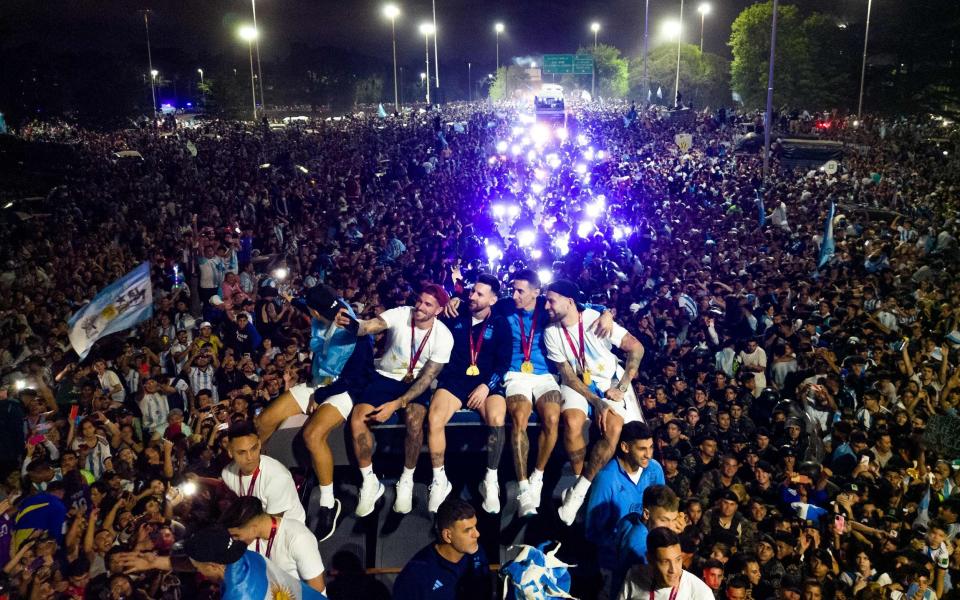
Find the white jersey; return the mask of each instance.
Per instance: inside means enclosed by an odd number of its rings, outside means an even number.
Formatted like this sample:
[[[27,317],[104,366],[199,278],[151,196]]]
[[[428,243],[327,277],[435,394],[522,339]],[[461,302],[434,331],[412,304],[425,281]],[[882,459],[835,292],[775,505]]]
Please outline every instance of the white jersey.
[[[239,496],[253,495],[262,501],[266,513],[274,515],[281,514],[286,518],[305,523],[305,512],[298,496],[292,476],[287,468],[277,460],[261,454],[259,472],[253,482],[253,475],[241,475],[236,462],[231,462],[222,470],[221,477],[228,488]]]
[[[311,580],[321,575],[324,571],[324,567],[318,547],[317,537],[302,523],[288,518],[280,518],[272,546],[268,540],[257,539],[248,546],[248,550],[254,551],[269,559],[279,568],[293,577],[303,581]],[[270,551],[267,556],[268,546]]]
[[[678,600],[715,600],[715,596],[709,586],[693,574],[685,570],[682,573],[678,587],[675,594],[671,587],[656,588],[651,596],[651,581],[648,565],[636,565],[628,573],[624,584],[617,597],[620,600],[647,600],[651,598],[655,600],[668,600],[672,597]]]
[[[385,335],[387,336],[384,355],[375,361],[375,367],[381,375],[399,381],[407,374],[411,359],[411,325],[414,308],[406,306],[387,310],[379,315],[388,325]],[[428,360],[444,365],[449,362],[453,344],[453,338],[448,328],[439,319],[435,319],[431,330],[414,328],[415,335],[413,352],[416,352],[429,330],[430,335],[413,369],[413,376],[417,377]]]
[[[600,338],[590,330],[596,320],[600,318],[600,313],[592,309],[587,309],[582,312],[585,352],[580,347],[579,333],[580,328],[578,323],[566,328],[567,335],[564,334],[564,326],[559,323],[551,323],[544,332],[544,338],[548,359],[557,363],[568,362],[577,374],[581,375],[581,368],[577,354],[584,353],[586,368],[590,370],[592,380],[596,382],[602,392],[609,388],[613,380],[622,374],[617,358],[612,351],[613,346],[619,347],[628,332],[618,324],[614,324],[612,334],[607,338]],[[576,352],[571,346],[571,340]]]

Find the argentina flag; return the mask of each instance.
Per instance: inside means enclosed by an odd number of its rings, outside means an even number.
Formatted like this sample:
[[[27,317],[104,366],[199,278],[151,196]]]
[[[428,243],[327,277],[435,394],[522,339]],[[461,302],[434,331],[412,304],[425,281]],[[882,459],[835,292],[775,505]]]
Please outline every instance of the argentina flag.
[[[276,566],[272,561],[248,549],[239,560],[226,566],[223,583],[221,587],[221,600],[326,600],[326,596],[310,587],[306,583],[296,579]]]
[[[831,202],[830,208],[824,224],[824,232],[823,239],[821,243],[820,251],[817,265],[818,269],[823,267],[834,256],[835,250],[835,245],[833,223],[835,212],[835,203]]]
[[[93,300],[78,311],[68,321],[70,343],[81,359],[85,358],[96,341],[104,336],[128,329],[151,317],[153,313],[153,302],[150,278],[150,262],[145,262],[105,288],[96,295]]]

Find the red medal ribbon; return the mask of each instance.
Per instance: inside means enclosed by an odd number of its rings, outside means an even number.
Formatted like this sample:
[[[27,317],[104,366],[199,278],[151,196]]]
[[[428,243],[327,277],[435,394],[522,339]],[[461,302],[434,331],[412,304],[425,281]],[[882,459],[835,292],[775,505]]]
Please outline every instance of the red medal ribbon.
[[[537,320],[538,310],[538,306],[535,306],[532,317],[531,324],[531,328],[529,338],[525,334],[525,330],[523,322],[523,310],[518,314],[519,330],[521,341],[521,348],[523,352],[525,362],[530,362],[530,357],[532,353],[532,349]]]
[[[252,478],[248,488],[245,494],[242,494],[243,490],[242,477],[243,477],[242,473],[238,473],[238,486],[240,491],[242,495],[247,496],[253,495],[254,486],[260,473],[260,468],[259,465],[252,475]]]
[[[415,340],[415,332],[416,330],[412,312],[411,312],[411,345],[410,349],[411,359],[407,369],[407,376],[413,376],[413,371],[428,340],[432,332],[432,327],[427,331],[418,348],[414,352]]]
[[[563,324],[559,324],[572,351],[580,367],[580,373],[577,375],[582,375],[586,369],[584,331],[582,319],[582,313],[578,313],[579,336],[580,350],[578,351],[567,329]]]
[[[672,587],[670,593],[669,600],[676,600],[679,590],[680,582],[678,579],[678,583],[677,587]],[[655,590],[650,590],[650,600],[654,600]],[[682,573],[681,578],[682,580]]]
[[[472,332],[472,327],[468,330],[468,334],[471,366],[476,366],[481,349],[487,327],[489,323],[489,318],[483,321],[483,325],[480,331],[479,338],[475,343]]]

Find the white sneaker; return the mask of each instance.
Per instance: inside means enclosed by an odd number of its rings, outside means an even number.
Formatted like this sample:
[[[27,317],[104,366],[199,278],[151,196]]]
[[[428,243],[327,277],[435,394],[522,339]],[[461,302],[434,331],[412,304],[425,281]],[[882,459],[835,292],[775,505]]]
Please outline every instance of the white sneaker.
[[[558,511],[560,519],[568,526],[572,525],[580,508],[585,500],[585,495],[581,494],[574,489],[574,487],[570,487],[562,493],[562,504]]]
[[[452,491],[452,485],[446,478],[441,482],[434,481],[430,487],[429,492],[428,509],[430,513],[436,513],[439,507],[442,503]],[[398,482],[398,503],[399,501],[399,484]]]
[[[496,514],[500,512],[501,508],[499,497],[499,486],[498,479],[486,477],[482,482],[480,486],[480,493],[483,498],[482,509],[490,514]]]
[[[531,489],[526,489],[528,490],[520,492],[517,499],[519,504],[518,515],[522,518],[532,516],[537,514],[537,507],[531,494]]]
[[[529,480],[530,488],[530,492],[535,508],[539,508],[540,506],[542,493],[543,483],[542,477],[538,478],[531,477]]]
[[[385,488],[374,475],[373,477],[364,477],[357,506],[355,512],[356,516],[361,517],[366,517],[374,510],[376,503],[385,493]]]
[[[412,479],[406,481],[402,476],[396,485],[396,498],[393,507],[393,511],[402,514],[408,514],[412,509],[412,500],[414,483]]]

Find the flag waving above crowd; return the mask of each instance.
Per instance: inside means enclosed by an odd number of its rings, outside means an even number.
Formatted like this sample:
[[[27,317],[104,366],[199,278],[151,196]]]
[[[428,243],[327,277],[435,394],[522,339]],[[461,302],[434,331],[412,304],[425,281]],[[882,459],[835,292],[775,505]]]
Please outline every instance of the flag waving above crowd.
[[[93,300],[71,316],[68,322],[70,343],[81,359],[85,358],[96,341],[104,336],[130,328],[151,317],[153,313],[153,298],[150,277],[150,262],[145,262],[105,288],[96,295]]]

